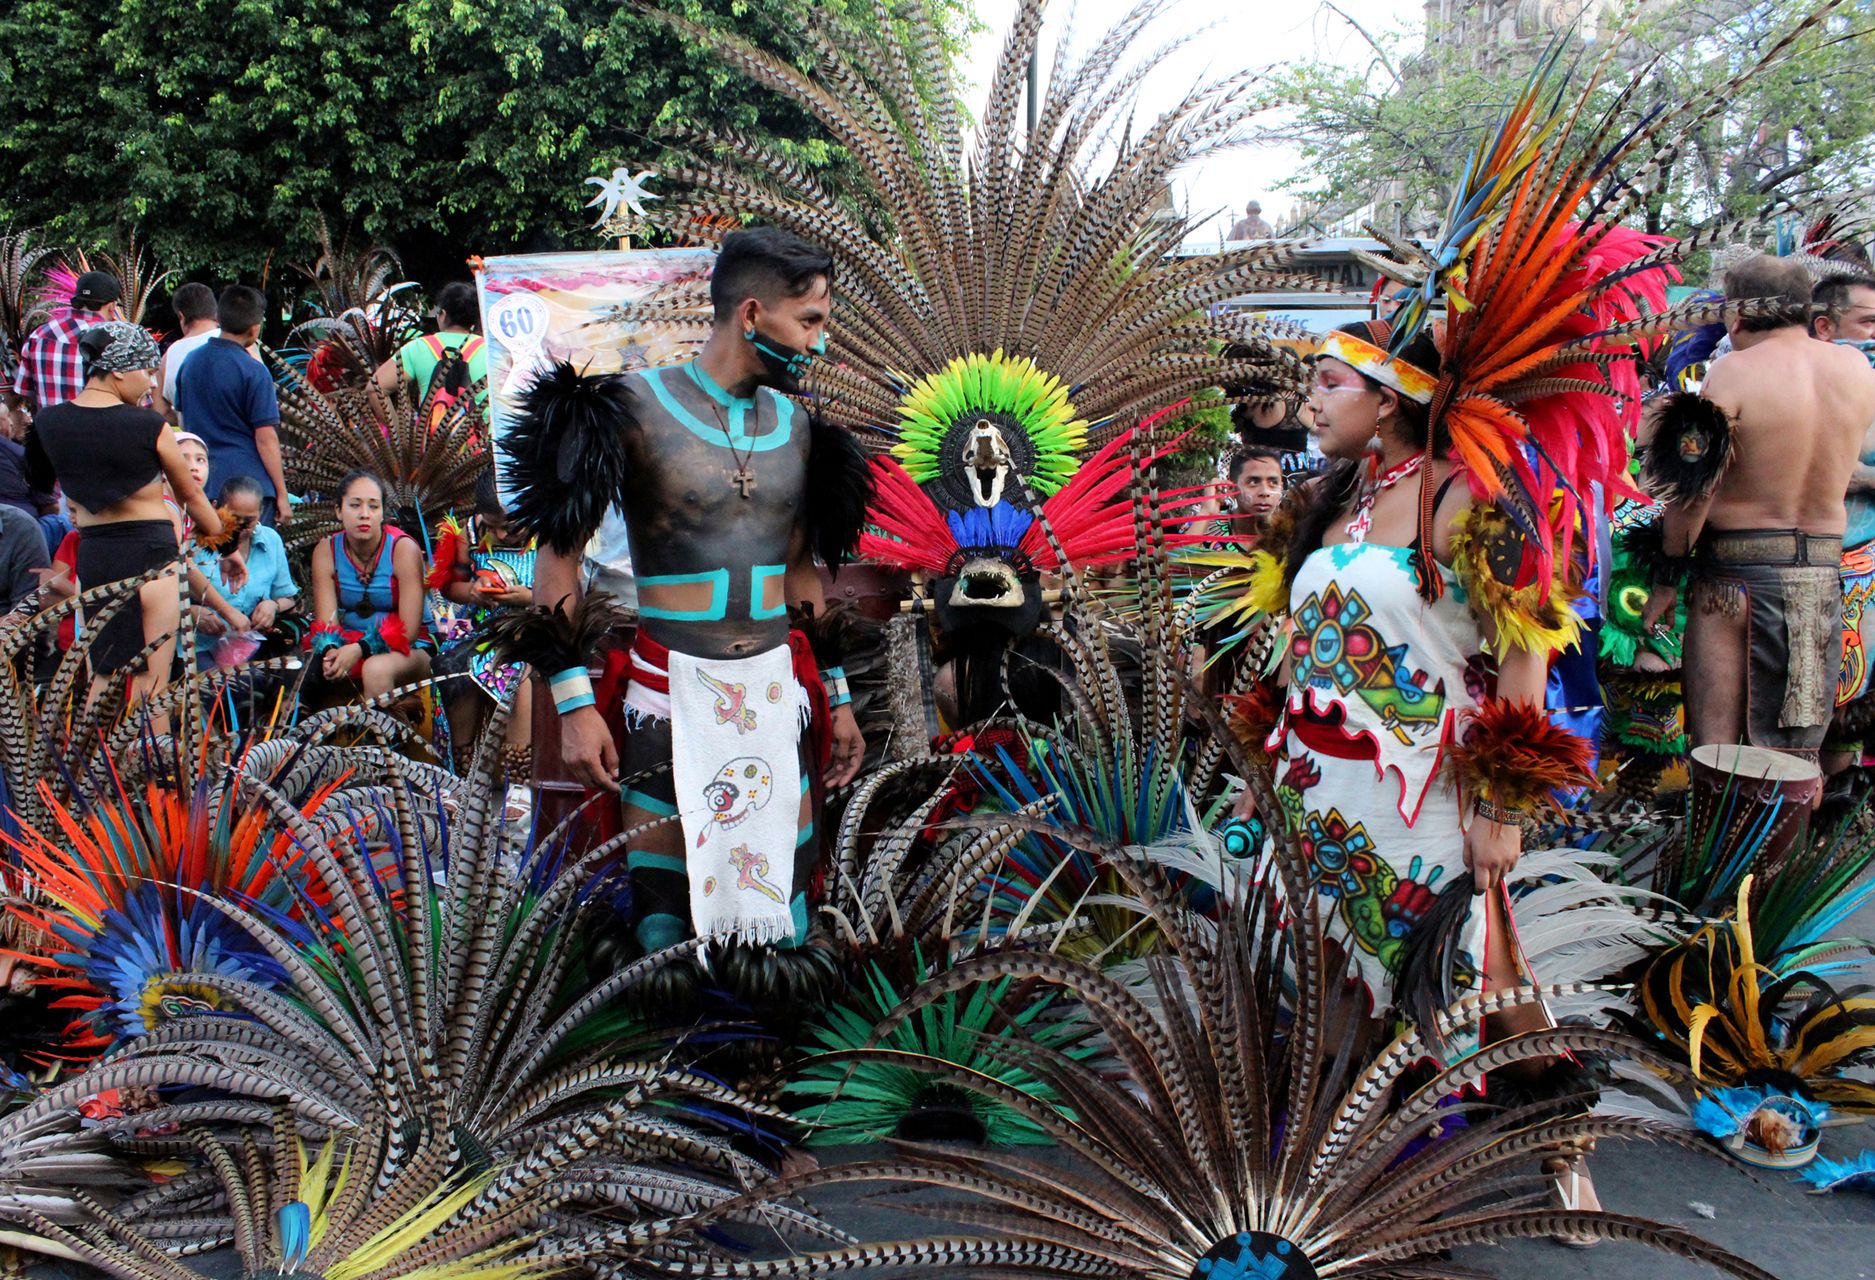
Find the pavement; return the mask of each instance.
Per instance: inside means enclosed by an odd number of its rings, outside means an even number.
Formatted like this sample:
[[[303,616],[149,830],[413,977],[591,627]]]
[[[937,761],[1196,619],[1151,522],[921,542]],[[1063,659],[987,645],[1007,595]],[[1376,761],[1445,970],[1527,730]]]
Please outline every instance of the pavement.
[[[1816,1196],[1795,1174],[1749,1169],[1716,1152],[1711,1157],[1679,1147],[1656,1144],[1602,1143],[1591,1165],[1600,1198],[1608,1210],[1672,1224],[1728,1249],[1784,1280],[1875,1280],[1875,1193],[1852,1190]],[[1517,1242],[1499,1247],[1467,1250],[1459,1260],[1506,1280],[1564,1277],[1582,1280],[1676,1280],[1713,1275],[1709,1268],[1646,1248],[1605,1243],[1588,1250],[1567,1249],[1546,1241]],[[1875,1147],[1875,1121],[1825,1129],[1820,1156],[1838,1161]],[[1845,921],[1838,936],[1875,939],[1875,903],[1870,903]]]
[[[1604,1143],[1594,1158],[1594,1175],[1604,1203],[1613,1210],[1676,1225],[1739,1254],[1782,1280],[1875,1280],[1875,1194],[1850,1192],[1811,1196],[1793,1176],[1745,1170],[1724,1158],[1656,1144]],[[1460,1250],[1454,1262],[1506,1280],[1709,1280],[1716,1271],[1652,1249],[1609,1242],[1581,1251],[1543,1240]],[[871,1189],[835,1188],[815,1193],[811,1200],[827,1219],[868,1242],[944,1234],[946,1224],[866,1202]],[[1834,1159],[1875,1144],[1875,1124],[1826,1132],[1823,1154]],[[190,1260],[193,1267],[215,1280],[233,1280],[241,1274],[232,1250]],[[26,1268],[27,1280],[89,1280],[91,1274],[65,1264],[42,1263]],[[817,1152],[824,1165],[879,1154],[874,1148],[832,1148]],[[1040,1156],[1043,1149],[1026,1148],[1023,1154]]]

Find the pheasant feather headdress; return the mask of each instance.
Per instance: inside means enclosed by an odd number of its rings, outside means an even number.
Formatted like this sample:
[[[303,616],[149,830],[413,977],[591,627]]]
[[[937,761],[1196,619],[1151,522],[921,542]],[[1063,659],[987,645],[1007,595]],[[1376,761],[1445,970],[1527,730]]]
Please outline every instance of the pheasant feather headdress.
[[[1549,581],[1551,556],[1565,553],[1598,485],[1604,505],[1632,493],[1626,477],[1627,438],[1636,422],[1641,387],[1637,343],[1712,317],[1709,301],[1691,311],[1666,307],[1674,261],[1711,244],[1701,235],[1677,243],[1621,225],[1697,126],[1722,107],[1738,84],[1778,57],[1827,10],[1827,6],[1802,20],[1759,61],[1726,85],[1672,109],[1653,108],[1635,122],[1626,110],[1632,90],[1623,90],[1600,119],[1589,119],[1589,103],[1612,64],[1613,42],[1572,100],[1563,56],[1573,39],[1565,32],[1540,58],[1518,98],[1477,146],[1453,195],[1438,243],[1426,249],[1369,229],[1394,256],[1362,255],[1393,282],[1390,353],[1396,358],[1430,324],[1442,299],[1446,317],[1435,329],[1439,359],[1429,400],[1434,446],[1464,465],[1476,496],[1502,505],[1534,547],[1536,580]]]
[[[805,70],[734,37],[664,14],[663,21],[716,51],[733,68],[804,107],[856,161],[850,185],[837,200],[810,174],[765,144],[720,127],[677,131],[695,158],[665,169],[676,190],[651,216],[675,232],[713,239],[725,214],[780,225],[830,249],[841,262],[832,360],[819,381],[827,417],[854,430],[878,451],[881,495],[921,486],[931,502],[918,508],[917,559],[943,561],[950,552],[1019,546],[1034,519],[1029,500],[1072,503],[1073,478],[1085,463],[1144,416],[1215,384],[1249,386],[1256,395],[1294,394],[1301,366],[1271,342],[1267,323],[1245,315],[1213,314],[1215,305],[1252,290],[1315,288],[1314,279],[1282,272],[1282,246],[1248,247],[1188,260],[1172,257],[1188,224],[1157,214],[1173,169],[1234,139],[1240,126],[1261,108],[1248,71],[1196,88],[1141,130],[1129,119],[1146,67],[1128,68],[1127,57],[1163,5],[1141,3],[1078,60],[1059,46],[1030,131],[1017,123],[1026,70],[1038,54],[1044,0],[1019,3],[973,137],[962,104],[925,72],[944,65],[934,16],[900,25],[878,0],[870,33],[812,16],[807,33],[815,63]],[[910,567],[883,545],[867,554]],[[1103,467],[1127,463],[1118,450],[1101,457]]]

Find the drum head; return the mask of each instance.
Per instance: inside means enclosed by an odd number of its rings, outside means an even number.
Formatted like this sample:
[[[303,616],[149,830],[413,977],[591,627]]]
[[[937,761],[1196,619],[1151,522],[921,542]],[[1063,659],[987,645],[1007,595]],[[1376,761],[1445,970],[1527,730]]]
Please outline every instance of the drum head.
[[[1726,744],[1708,744],[1693,748],[1691,755],[1694,765],[1721,776],[1780,782],[1801,782],[1820,779],[1820,769],[1817,763],[1781,752],[1746,745]]]

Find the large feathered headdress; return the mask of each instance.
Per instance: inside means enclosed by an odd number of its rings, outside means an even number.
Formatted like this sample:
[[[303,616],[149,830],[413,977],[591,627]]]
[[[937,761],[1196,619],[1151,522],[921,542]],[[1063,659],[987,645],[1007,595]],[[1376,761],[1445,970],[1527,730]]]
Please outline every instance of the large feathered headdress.
[[[877,2],[875,24],[839,24],[815,14],[807,24],[813,62],[806,70],[739,39],[666,14],[664,20],[752,79],[803,106],[858,163],[839,200],[773,147],[720,126],[676,130],[695,158],[665,169],[675,188],[651,216],[676,232],[712,238],[723,215],[754,217],[828,246],[841,262],[832,360],[818,382],[827,415],[891,457],[877,461],[881,497],[874,512],[892,516],[893,534],[868,546],[867,555],[907,568],[1039,545],[1032,506],[1058,501],[1086,515],[1074,477],[1093,456],[1106,471],[1127,463],[1123,451],[1101,452],[1140,418],[1215,384],[1251,387],[1250,395],[1294,394],[1302,368],[1269,340],[1270,323],[1215,307],[1250,290],[1313,288],[1315,280],[1281,272],[1285,248],[1263,244],[1185,260],[1173,255],[1189,225],[1160,211],[1175,168],[1230,140],[1259,108],[1248,71],[1196,88],[1141,130],[1129,121],[1145,68],[1129,69],[1127,57],[1161,7],[1142,3],[1077,60],[1061,45],[1027,131],[1018,122],[1024,79],[1038,52],[1043,0],[1021,0],[972,136],[963,104],[928,75],[944,64],[934,15],[904,25]],[[1087,479],[1125,520],[1118,483]]]
[[[1665,305],[1673,261],[1714,242],[1704,234],[1677,243],[1621,225],[1651,187],[1645,176],[1670,165],[1684,139],[1727,101],[1738,83],[1784,53],[1798,36],[1823,17],[1819,9],[1734,80],[1675,108],[1653,108],[1635,124],[1625,111],[1629,89],[1598,119],[1589,119],[1589,100],[1611,66],[1612,45],[1572,98],[1563,57],[1574,36],[1565,32],[1540,58],[1518,98],[1474,150],[1433,247],[1422,248],[1368,228],[1395,256],[1362,255],[1399,287],[1391,295],[1391,353],[1396,359],[1445,306],[1443,326],[1436,326],[1439,360],[1428,398],[1434,446],[1464,464],[1476,497],[1501,504],[1531,543],[1536,580],[1548,582],[1552,555],[1568,554],[1581,517],[1596,499],[1608,504],[1633,492],[1626,478],[1627,436],[1635,424],[1641,387],[1636,343],[1716,316],[1710,301],[1688,309]],[[1438,575],[1422,575],[1436,592]]]

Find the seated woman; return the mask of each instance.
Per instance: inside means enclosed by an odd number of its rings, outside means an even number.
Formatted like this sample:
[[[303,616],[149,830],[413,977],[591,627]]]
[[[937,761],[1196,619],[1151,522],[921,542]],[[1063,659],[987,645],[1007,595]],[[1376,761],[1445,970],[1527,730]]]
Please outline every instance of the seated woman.
[[[189,473],[185,460],[161,416],[139,404],[151,389],[159,351],[145,330],[129,322],[111,321],[87,330],[78,338],[88,380],[77,398],[40,411],[28,443],[29,466],[53,473],[64,490],[80,535],[76,555],[77,580],[88,588],[133,579],[178,560],[176,530],[165,503],[164,479],[202,535],[220,535],[221,520]],[[177,585],[167,573],[142,586],[137,604],[121,607],[92,637],[88,652],[94,702],[109,681],[134,668],[129,690],[132,705],[166,686],[174,658],[174,635],[181,617]],[[146,661],[138,657],[155,644]]]
[[[441,674],[467,673],[469,679],[446,684],[444,698],[453,753],[459,772],[468,768],[484,724],[499,705],[514,700],[505,738],[502,760],[511,783],[525,783],[531,775],[531,697],[521,696],[524,665],[499,663],[478,634],[501,608],[523,608],[531,604],[535,556],[533,541],[516,534],[499,499],[493,469],[484,472],[476,491],[476,521],[469,532],[447,523],[436,544],[436,563],[428,581],[449,603],[466,608],[473,631],[444,651],[435,668]]]
[[[337,504],[342,531],[317,544],[310,559],[314,623],[307,643],[314,662],[310,680],[332,684],[354,681],[368,700],[429,675],[435,650],[425,595],[423,557],[416,543],[400,530],[384,522],[384,485],[370,472],[350,472],[338,485]]]
[[[217,499],[221,513],[234,521],[234,540],[221,556],[205,550],[196,552],[196,565],[208,582],[240,614],[246,615],[248,626],[238,631],[231,627],[225,614],[207,606],[196,606],[197,654],[199,666],[232,665],[241,661],[275,656],[295,644],[302,629],[294,625],[299,596],[281,536],[276,530],[260,523],[264,499],[260,484],[250,477],[235,475],[225,482]],[[237,555],[244,570],[237,583],[230,585],[225,564],[231,555]],[[258,645],[234,645],[227,642],[245,634],[258,639]]]

